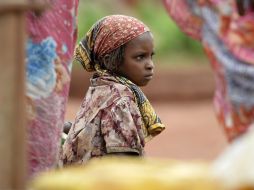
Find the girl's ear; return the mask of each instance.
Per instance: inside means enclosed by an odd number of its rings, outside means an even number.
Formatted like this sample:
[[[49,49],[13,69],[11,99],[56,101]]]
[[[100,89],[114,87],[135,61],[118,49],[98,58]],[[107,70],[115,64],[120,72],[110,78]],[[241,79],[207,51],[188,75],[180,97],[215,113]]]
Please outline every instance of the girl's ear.
[[[108,65],[110,60],[110,56],[111,55],[107,54],[103,57],[103,63],[106,68],[106,65]]]

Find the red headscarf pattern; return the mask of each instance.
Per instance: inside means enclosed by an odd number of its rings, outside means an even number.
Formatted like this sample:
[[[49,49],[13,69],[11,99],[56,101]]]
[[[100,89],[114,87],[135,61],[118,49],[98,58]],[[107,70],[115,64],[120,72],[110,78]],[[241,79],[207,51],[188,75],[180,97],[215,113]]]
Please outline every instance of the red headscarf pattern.
[[[111,15],[103,18],[96,22],[87,33],[85,37],[76,47],[75,52],[74,59],[81,63],[87,71],[95,71],[95,64],[94,57],[101,57],[123,45],[140,35],[148,31],[150,31],[148,27],[143,23],[137,19],[133,17],[122,15]]]

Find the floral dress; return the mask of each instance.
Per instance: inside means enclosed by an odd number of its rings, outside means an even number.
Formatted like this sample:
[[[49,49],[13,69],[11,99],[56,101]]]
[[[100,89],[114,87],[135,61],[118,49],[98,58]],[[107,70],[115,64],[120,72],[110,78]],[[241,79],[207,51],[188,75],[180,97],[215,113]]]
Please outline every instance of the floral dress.
[[[73,164],[84,164],[93,157],[100,157],[110,153],[120,153],[124,152],[133,153],[142,156],[144,155],[145,138],[142,118],[138,106],[136,105],[133,93],[128,87],[115,81],[113,77],[107,76],[102,76],[91,79],[91,84],[77,114],[74,122],[63,147],[62,161],[64,165]]]

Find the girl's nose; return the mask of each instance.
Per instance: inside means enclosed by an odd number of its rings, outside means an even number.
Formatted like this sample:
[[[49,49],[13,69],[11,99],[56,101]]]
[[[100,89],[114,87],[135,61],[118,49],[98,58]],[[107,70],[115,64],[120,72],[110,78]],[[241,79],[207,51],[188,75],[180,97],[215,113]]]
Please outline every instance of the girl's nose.
[[[154,64],[152,60],[149,60],[146,65],[146,69],[153,70],[154,68]]]

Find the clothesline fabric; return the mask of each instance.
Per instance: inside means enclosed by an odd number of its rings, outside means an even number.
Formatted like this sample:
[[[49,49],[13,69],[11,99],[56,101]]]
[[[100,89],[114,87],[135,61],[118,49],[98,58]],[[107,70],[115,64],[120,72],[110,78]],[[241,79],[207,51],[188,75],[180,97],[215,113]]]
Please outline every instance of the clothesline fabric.
[[[27,29],[28,37],[26,51],[26,85],[27,108],[28,154],[28,161],[29,177],[33,176],[38,173],[52,168],[56,166],[58,160],[62,129],[63,127],[66,104],[69,92],[70,76],[72,65],[72,57],[77,35],[77,27],[76,20],[78,0],[40,0],[44,3],[49,3],[50,8],[40,15],[38,15],[33,12],[28,12],[27,17]]]
[[[200,40],[209,59],[214,73],[216,85],[216,89],[214,97],[214,104],[217,117],[224,129],[226,135],[230,141],[234,139],[247,131],[249,127],[253,122],[254,118],[254,44],[254,13],[251,9],[246,11],[244,15],[239,14],[235,1],[231,0],[208,0],[204,1],[190,0],[163,0],[164,4],[168,13],[181,29],[184,32],[195,39]]]

